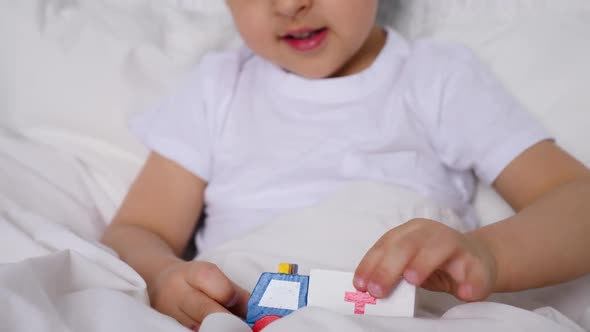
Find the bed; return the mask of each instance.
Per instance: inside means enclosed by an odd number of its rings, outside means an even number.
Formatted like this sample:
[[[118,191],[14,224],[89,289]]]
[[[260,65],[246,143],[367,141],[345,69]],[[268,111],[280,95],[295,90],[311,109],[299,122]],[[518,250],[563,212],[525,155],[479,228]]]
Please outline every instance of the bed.
[[[147,153],[126,128],[130,119],[172,89],[206,50],[238,46],[240,42],[222,1],[126,0],[2,0],[0,8],[0,230],[0,331],[186,331],[181,325],[149,308],[143,279],[97,240],[111,218]],[[462,42],[478,53],[522,103],[555,134],[558,142],[586,164],[590,164],[590,95],[586,92],[590,82],[590,0],[383,0],[379,18],[411,38],[428,37]],[[261,272],[275,270],[277,261],[299,262],[302,273],[312,268],[352,270],[369,244],[390,225],[382,221],[403,217],[402,202],[420,208],[429,204],[406,193],[402,189],[375,183],[355,183],[314,206],[281,217],[275,221],[198,257],[213,261],[243,287],[252,290]],[[495,294],[487,302],[463,304],[445,295],[419,291],[417,319],[345,316],[318,308],[305,308],[269,326],[265,331],[473,331],[590,331],[590,277],[557,286],[513,294]],[[512,211],[491,189],[481,186],[473,200],[483,225],[511,215]],[[376,220],[362,235],[325,246],[322,236],[331,230],[337,221],[352,228],[359,220]],[[208,317],[202,331],[250,331],[245,324],[234,317],[220,314]],[[277,235],[286,232],[294,236],[277,240]]]

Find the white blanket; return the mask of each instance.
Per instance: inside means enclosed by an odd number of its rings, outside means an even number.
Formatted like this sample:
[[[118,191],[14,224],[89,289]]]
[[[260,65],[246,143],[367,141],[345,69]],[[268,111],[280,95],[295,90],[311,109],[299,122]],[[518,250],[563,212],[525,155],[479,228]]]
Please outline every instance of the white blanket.
[[[139,275],[96,241],[96,234],[86,237],[84,228],[77,229],[55,215],[35,211],[35,205],[24,207],[13,198],[11,189],[3,187],[0,202],[0,307],[1,331],[142,331],[185,331],[175,321],[152,310],[147,304],[145,284]],[[380,234],[400,221],[417,216],[435,218],[459,227],[453,214],[398,188],[359,182],[318,205],[277,220],[199,257],[215,262],[233,279],[247,289],[252,289],[262,271],[275,271],[278,262],[295,262],[300,264],[301,273],[306,273],[312,268],[326,268],[352,271],[366,250]],[[519,294],[505,296],[504,300],[518,304],[527,310],[504,304],[492,303],[461,304],[447,296],[425,292],[419,292],[419,319],[344,316],[316,308],[305,308],[269,326],[266,331],[433,331],[471,331],[475,326],[480,331],[582,331],[590,329],[590,281],[581,280],[553,290],[549,289],[536,295]],[[234,317],[221,314],[210,316],[202,327],[202,331],[248,331],[247,325]],[[54,167],[69,165],[72,171],[79,167],[69,159],[44,160],[51,154],[43,147],[21,144],[19,149],[37,149],[36,154],[29,150],[27,155],[41,163],[55,162]],[[66,179],[73,179],[71,172],[61,178],[57,171],[44,181],[28,181],[28,188],[12,188],[33,193],[49,184],[62,184],[61,193],[67,193]],[[72,206],[91,206],[99,194],[95,193],[82,197],[65,196],[52,202],[60,205],[66,210]],[[15,165],[20,150],[6,140],[0,143],[3,152],[2,167],[9,169]],[[25,169],[20,173],[0,173],[18,183],[20,176],[33,176]],[[94,181],[90,173],[79,172],[80,181],[90,186]],[[86,218],[101,221],[100,214]],[[39,176],[39,169],[30,171]],[[46,202],[55,198],[46,196]],[[561,310],[562,314],[548,305]]]
[[[11,253],[20,258],[25,255],[36,256],[19,262],[0,264],[0,314],[0,331],[37,331],[41,332],[84,331],[185,331],[182,327],[170,318],[159,314],[148,306],[144,282],[138,274],[100,245],[82,239],[60,225],[53,223],[22,211],[5,211],[0,218],[0,231],[3,243],[5,237],[14,236],[11,246],[0,248],[4,254]],[[19,240],[19,246],[15,246],[15,238]]]

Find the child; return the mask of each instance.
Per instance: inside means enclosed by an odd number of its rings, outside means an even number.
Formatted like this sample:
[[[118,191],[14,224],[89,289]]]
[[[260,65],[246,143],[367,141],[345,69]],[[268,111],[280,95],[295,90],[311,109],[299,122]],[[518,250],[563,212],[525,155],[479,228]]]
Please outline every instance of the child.
[[[249,294],[208,262],[185,262],[179,259],[205,205],[208,225],[197,233],[198,250],[207,250],[280,214],[315,203],[348,182],[360,179],[382,181],[411,188],[453,209],[467,222],[476,224],[469,204],[474,192],[474,175],[493,186],[518,213],[512,218],[463,234],[433,220],[414,219],[386,233],[365,256],[355,272],[355,287],[376,297],[386,296],[400,277],[426,288],[450,293],[467,302],[485,299],[491,292],[512,291],[543,286],[576,278],[590,272],[590,249],[587,239],[590,234],[590,170],[556,146],[545,131],[527,115],[469,52],[457,47],[429,41],[410,43],[391,29],[383,29],[374,23],[379,0],[226,0],[237,27],[248,48],[206,56],[181,91],[139,121],[134,129],[152,152],[103,240],[145,278],[153,307],[195,330],[207,315],[214,312],[230,312],[244,317]]]

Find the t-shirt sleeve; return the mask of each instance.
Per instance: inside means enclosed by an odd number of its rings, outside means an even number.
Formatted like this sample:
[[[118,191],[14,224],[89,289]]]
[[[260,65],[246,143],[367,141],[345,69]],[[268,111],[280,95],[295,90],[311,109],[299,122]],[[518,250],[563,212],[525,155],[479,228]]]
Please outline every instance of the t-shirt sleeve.
[[[444,163],[452,169],[463,170],[473,170],[480,180],[489,185],[493,183],[505,168],[524,151],[542,140],[551,139],[549,132],[530,114],[523,107],[479,60],[469,50],[457,47],[444,62],[446,76],[439,82],[440,86],[436,107],[437,111],[432,120],[434,132],[433,144]]]
[[[188,73],[186,77],[174,92],[165,98],[153,108],[133,118],[130,124],[130,129],[147,148],[175,162],[205,181],[210,181],[212,175],[213,147],[224,117],[226,106],[232,95],[241,70],[242,63],[251,56],[251,52],[246,47],[235,50],[231,50],[209,53],[202,58],[198,66]]]
[[[156,152],[164,157],[173,161],[206,181],[209,179],[211,154],[210,149],[211,139],[208,115],[202,89],[198,75],[192,75],[180,89],[164,99],[155,107],[133,118],[130,126],[131,130],[136,136],[149,150]]]
[[[212,132],[212,110],[208,108],[204,80],[203,63],[191,71],[178,87],[169,95],[164,98],[154,107],[136,116],[131,120],[130,127],[132,132],[148,149],[161,155],[175,162],[187,170],[208,182],[210,175]]]

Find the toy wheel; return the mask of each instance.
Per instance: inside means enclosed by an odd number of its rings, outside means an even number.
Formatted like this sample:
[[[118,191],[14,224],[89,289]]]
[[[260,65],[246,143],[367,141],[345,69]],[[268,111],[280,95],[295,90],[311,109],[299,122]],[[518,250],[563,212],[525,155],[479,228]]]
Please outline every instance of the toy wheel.
[[[261,331],[267,326],[271,323],[281,318],[280,316],[272,315],[268,315],[270,316],[265,316],[256,321],[252,328],[253,332],[259,332]]]

